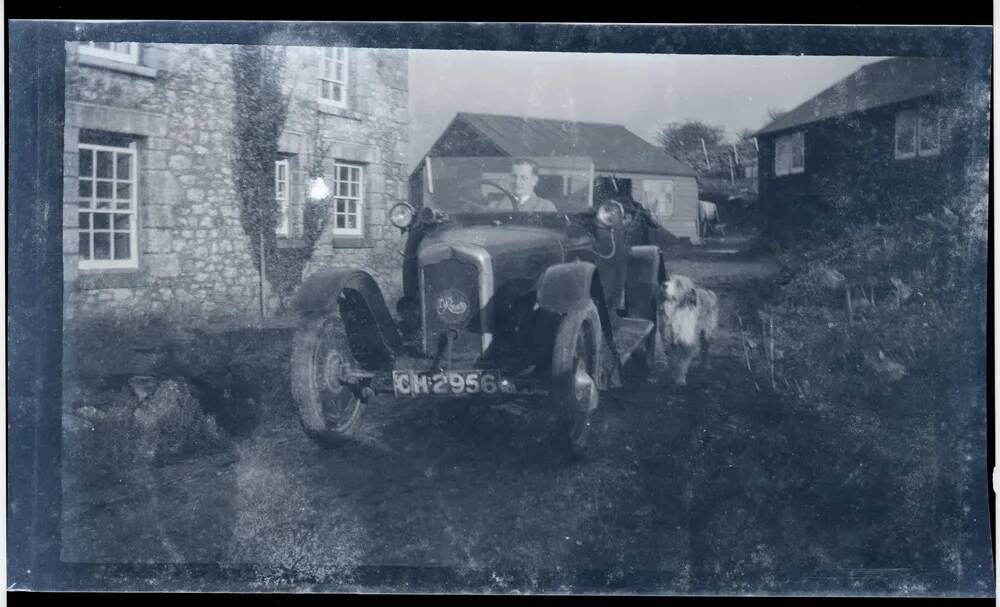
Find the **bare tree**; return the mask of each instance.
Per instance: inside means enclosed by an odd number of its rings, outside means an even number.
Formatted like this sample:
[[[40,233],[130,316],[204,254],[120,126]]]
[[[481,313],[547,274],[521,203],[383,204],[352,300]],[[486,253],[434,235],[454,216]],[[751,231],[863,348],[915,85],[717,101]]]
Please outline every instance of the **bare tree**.
[[[787,111],[781,108],[772,106],[767,108],[766,112],[767,118],[767,122],[770,123],[775,121],[779,119],[787,113]]]

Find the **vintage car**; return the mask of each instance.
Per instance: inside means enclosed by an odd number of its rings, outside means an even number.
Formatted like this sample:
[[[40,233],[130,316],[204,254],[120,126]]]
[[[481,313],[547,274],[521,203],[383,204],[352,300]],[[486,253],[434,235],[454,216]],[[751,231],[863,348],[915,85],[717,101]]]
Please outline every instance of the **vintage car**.
[[[666,272],[659,248],[651,244],[651,232],[658,228],[649,213],[627,195],[594,203],[593,166],[589,159],[538,157],[539,194],[555,203],[557,212],[522,212],[509,187],[511,158],[428,158],[423,165],[413,205],[401,203],[391,209],[388,220],[407,235],[401,254],[403,287],[394,318],[375,279],[362,268],[333,267],[310,274],[293,299],[302,321],[294,337],[291,365],[292,387],[305,432],[324,446],[336,445],[352,438],[358,428],[368,399],[381,392],[401,399],[475,397],[482,403],[517,397],[553,413],[554,444],[576,450],[585,447],[591,415],[603,390],[644,381],[653,368],[656,339],[656,291]]]

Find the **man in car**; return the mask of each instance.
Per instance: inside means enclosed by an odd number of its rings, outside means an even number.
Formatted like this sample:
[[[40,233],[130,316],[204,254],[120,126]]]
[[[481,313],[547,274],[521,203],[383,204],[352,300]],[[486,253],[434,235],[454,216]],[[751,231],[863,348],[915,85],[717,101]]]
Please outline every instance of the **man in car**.
[[[512,164],[511,175],[511,186],[512,192],[518,200],[519,204],[517,210],[523,212],[557,212],[557,208],[551,201],[538,197],[534,191],[539,179],[537,163],[529,159],[515,159]],[[496,211],[507,211],[512,210],[512,201],[507,197],[489,202],[489,209]]]

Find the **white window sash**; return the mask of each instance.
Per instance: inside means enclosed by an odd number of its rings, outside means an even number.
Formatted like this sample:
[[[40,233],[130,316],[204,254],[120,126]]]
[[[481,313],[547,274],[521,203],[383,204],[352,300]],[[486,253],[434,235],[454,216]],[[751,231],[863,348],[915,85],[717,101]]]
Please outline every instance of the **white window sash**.
[[[917,148],[919,144],[919,138],[918,134],[919,128],[919,113],[914,110],[905,110],[897,112],[895,120],[894,137],[894,150],[896,159],[907,159],[914,158],[917,154]],[[912,116],[914,123],[912,131],[913,132],[912,141],[912,151],[901,151],[899,146],[900,140],[900,124],[907,115]]]
[[[805,156],[804,133],[799,132],[791,136],[788,147],[789,151],[788,158],[789,174],[800,174],[805,172]],[[795,166],[795,148],[801,147],[801,165]]]
[[[336,163],[334,167],[333,192],[331,197],[333,201],[333,217],[332,234],[344,236],[364,236],[365,198],[365,173],[364,166],[341,163]],[[351,169],[356,169],[358,177],[358,197],[344,196],[340,195],[340,168],[348,167],[348,177],[350,178]],[[355,214],[356,219],[354,228],[347,227],[346,217],[350,214],[343,213],[339,214],[345,217],[345,227],[337,227],[337,200],[355,201]]]
[[[138,64],[139,60],[139,47],[138,43],[123,43],[128,45],[128,52],[126,53],[90,46],[87,42],[81,42],[79,46],[79,52],[91,56],[108,59],[116,61],[134,64]]]
[[[83,269],[138,269],[138,232],[137,219],[138,215],[137,186],[138,178],[137,145],[133,142],[127,148],[94,144],[78,144],[78,150],[88,149],[93,151],[92,171],[90,177],[92,187],[96,193],[97,152],[103,151],[115,153],[128,152],[130,159],[130,179],[121,183],[129,183],[131,187],[130,205],[128,211],[114,209],[116,190],[115,186],[120,182],[116,177],[112,182],[112,208],[97,210],[93,204],[88,210],[78,206],[78,212],[90,213],[90,228],[84,230],[90,234],[91,254],[93,250],[94,215],[101,213],[112,215],[109,219],[109,239],[114,240],[113,215],[129,214],[129,235],[130,257],[126,259],[108,259],[104,260],[80,258],[78,268]],[[79,234],[81,228],[75,228]]]
[[[790,150],[788,138],[785,136],[775,139],[775,163],[774,167],[776,176],[783,176],[788,174],[790,165]]]
[[[932,156],[939,155],[941,150],[941,113],[940,108],[933,107],[921,107],[917,114],[916,123],[916,133],[917,143],[915,148],[918,155],[923,156]],[[936,146],[931,148],[924,148],[923,143],[922,132],[923,128],[921,119],[928,111],[932,111],[934,119],[934,127],[937,131]]]
[[[275,162],[274,176],[275,180],[275,195],[279,210],[279,220],[276,226],[276,235],[286,237],[290,236],[290,185],[291,181],[290,176],[290,167],[288,159]],[[284,179],[282,180],[280,176],[280,169],[284,168]],[[282,195],[279,184],[284,182],[284,192]]]
[[[339,108],[348,108],[349,67],[350,63],[349,53],[349,49],[340,47],[331,47],[334,51],[334,58],[327,58],[321,51],[320,60],[320,75],[317,83],[319,88],[317,97],[320,103]],[[340,85],[341,89],[341,99],[332,99],[323,96],[323,82],[331,82],[331,90],[334,85]],[[324,77],[324,66],[329,63],[334,67],[333,76],[329,78]],[[343,67],[342,80],[336,79],[336,72],[335,68],[338,63],[342,63]],[[343,61],[336,60],[336,49],[343,48]]]

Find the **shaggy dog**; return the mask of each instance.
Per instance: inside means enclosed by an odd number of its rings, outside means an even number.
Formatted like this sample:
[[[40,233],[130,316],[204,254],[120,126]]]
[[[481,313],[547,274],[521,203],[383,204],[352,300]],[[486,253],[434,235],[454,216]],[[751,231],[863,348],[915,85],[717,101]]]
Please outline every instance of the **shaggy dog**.
[[[685,386],[687,373],[690,364],[700,349],[703,363],[710,369],[708,350],[718,324],[718,298],[712,291],[695,286],[689,277],[678,275],[672,275],[660,286],[658,316],[660,336],[665,349],[673,381],[680,386]]]

